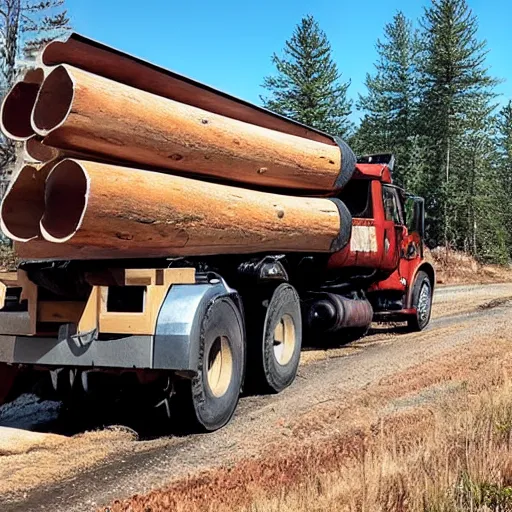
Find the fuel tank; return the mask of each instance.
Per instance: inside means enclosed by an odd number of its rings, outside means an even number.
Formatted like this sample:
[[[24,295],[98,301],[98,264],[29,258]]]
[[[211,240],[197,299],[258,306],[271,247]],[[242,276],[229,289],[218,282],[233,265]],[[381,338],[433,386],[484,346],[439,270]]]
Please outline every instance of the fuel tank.
[[[332,293],[322,293],[317,295],[306,302],[304,306],[305,310],[303,315],[306,326],[312,331],[331,332],[335,332],[344,328],[355,327],[367,327],[371,324],[373,317],[373,308],[368,300],[360,298],[348,298],[338,294]]]

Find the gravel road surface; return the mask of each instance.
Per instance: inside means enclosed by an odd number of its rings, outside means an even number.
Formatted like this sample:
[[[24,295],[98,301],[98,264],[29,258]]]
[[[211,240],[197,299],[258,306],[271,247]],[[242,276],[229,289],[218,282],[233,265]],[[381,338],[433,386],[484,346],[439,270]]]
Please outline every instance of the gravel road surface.
[[[340,400],[380,380],[458,348],[478,342],[479,337],[488,336],[512,324],[512,283],[491,285],[442,287],[435,292],[434,317],[429,328],[421,333],[410,334],[402,332],[399,327],[393,329],[376,326],[367,337],[349,346],[330,350],[308,350],[304,352],[298,377],[295,384],[279,395],[246,397],[241,400],[236,415],[228,426],[212,434],[139,440],[131,438],[119,443],[115,451],[87,466],[58,478],[54,477],[44,485],[33,485],[28,474],[25,490],[20,483],[0,494],[0,511],[87,511],[136,494],[144,493],[201,470],[234,464],[242,458],[256,457],[269,441],[287,434],[280,426],[306,414],[319,405],[330,400]],[[58,403],[41,403],[25,395],[19,403],[0,408],[0,425],[37,429],[58,414]],[[0,477],[9,470],[10,458],[0,456]],[[70,448],[67,458],[73,458],[74,448]]]

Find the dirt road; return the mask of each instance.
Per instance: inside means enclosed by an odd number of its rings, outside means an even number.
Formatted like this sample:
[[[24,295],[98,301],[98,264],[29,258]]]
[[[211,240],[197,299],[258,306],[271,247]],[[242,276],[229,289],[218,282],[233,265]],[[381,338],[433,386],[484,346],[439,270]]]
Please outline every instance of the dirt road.
[[[473,368],[476,355],[489,352],[499,361],[509,354],[504,334],[512,333],[512,284],[461,286],[441,288],[436,291],[432,324],[427,331],[417,334],[402,333],[399,328],[391,329],[377,326],[363,340],[339,349],[304,351],[297,382],[280,395],[242,398],[235,419],[228,426],[213,434],[138,440],[126,430],[106,430],[62,438],[61,442],[33,447],[28,453],[0,455],[0,511],[50,510],[67,512],[89,510],[172,484],[184,484],[193,475],[223,467],[235,468],[240,462],[270,460],[277,451],[297,451],[301,445],[310,447],[351,427],[364,416],[373,418],[418,400],[428,400],[437,394],[447,392],[470,375],[455,376],[454,368]],[[0,425],[37,427],[39,421],[46,424],[49,415],[56,414],[57,404],[35,403],[28,397],[16,407],[5,407],[0,410]],[[376,390],[383,390],[386,385],[386,394],[377,395]],[[392,397],[388,389],[396,389]]]

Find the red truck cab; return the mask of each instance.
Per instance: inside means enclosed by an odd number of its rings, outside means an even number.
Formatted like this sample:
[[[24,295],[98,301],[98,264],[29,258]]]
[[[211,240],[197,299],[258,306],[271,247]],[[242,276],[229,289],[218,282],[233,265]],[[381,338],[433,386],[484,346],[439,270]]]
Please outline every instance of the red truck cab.
[[[411,327],[421,330],[428,324],[435,280],[434,267],[424,259],[424,199],[410,195],[392,183],[393,155],[373,155],[360,158],[352,179],[339,195],[352,214],[352,233],[349,245],[330,256],[328,267],[332,271],[343,268],[367,269],[374,278],[365,291],[365,295],[372,304],[375,320],[408,320]],[[419,279],[417,290],[413,290]]]

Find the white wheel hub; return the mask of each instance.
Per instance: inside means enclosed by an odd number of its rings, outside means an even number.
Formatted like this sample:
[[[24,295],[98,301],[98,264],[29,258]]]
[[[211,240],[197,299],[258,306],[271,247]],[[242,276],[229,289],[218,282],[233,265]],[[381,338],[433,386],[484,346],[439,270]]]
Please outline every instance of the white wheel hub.
[[[284,314],[274,329],[274,346],[273,344],[274,355],[277,361],[281,365],[286,365],[292,358],[296,344],[296,335],[295,326],[292,318],[289,314]]]
[[[215,340],[210,348],[208,356],[208,364],[207,379],[209,387],[214,396],[219,397],[223,396],[228,389],[232,378],[233,370],[233,361],[232,354],[228,338],[225,336],[218,336]]]

